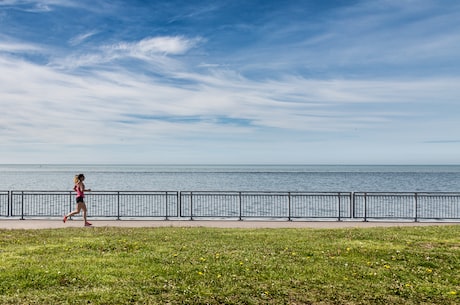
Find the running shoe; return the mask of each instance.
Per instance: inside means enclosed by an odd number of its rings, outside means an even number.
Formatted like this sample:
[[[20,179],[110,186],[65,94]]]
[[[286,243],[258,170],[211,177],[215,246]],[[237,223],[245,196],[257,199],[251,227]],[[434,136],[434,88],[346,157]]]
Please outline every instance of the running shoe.
[[[63,222],[65,223],[66,222],[68,217],[67,216],[66,214],[63,218]]]
[[[92,226],[92,224],[88,222],[85,222],[85,226]]]

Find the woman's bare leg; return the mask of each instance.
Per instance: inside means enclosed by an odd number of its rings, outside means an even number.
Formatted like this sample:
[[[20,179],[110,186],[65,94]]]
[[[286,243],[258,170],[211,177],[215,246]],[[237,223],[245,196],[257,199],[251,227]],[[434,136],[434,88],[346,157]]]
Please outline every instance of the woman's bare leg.
[[[73,211],[66,215],[68,217],[70,217],[79,213],[80,213],[80,212],[82,208],[80,204],[77,204],[76,210]]]
[[[85,204],[82,205],[83,215],[83,219],[86,225],[87,221],[87,209]]]

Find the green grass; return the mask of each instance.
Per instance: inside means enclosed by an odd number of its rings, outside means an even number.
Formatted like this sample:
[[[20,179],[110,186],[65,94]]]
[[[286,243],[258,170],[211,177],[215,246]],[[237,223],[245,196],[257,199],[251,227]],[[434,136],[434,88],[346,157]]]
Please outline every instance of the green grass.
[[[310,229],[252,229],[176,228],[76,228],[48,230],[0,230],[0,304],[456,304],[460,303],[460,226],[430,227],[314,230]]]

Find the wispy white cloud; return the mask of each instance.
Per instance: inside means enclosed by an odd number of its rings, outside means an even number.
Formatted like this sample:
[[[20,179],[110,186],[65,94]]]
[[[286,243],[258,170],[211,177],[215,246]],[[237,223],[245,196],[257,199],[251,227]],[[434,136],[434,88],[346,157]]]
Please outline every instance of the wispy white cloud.
[[[162,70],[166,72],[179,63],[171,58],[171,56],[184,54],[201,42],[201,38],[188,38],[181,36],[162,36],[160,37],[148,37],[141,40],[132,42],[121,41],[116,43],[102,45],[97,47],[59,55],[52,59],[49,65],[67,69],[75,69],[79,67],[97,67],[114,61],[132,58],[147,62],[151,67]],[[90,36],[96,33],[91,31]],[[90,37],[85,35],[83,39]]]
[[[140,41],[132,43],[124,42],[112,46],[112,50],[120,51],[133,56],[144,57],[154,54],[179,55],[186,53],[189,49],[195,46],[200,39],[188,39],[184,37],[174,36],[166,36],[164,37],[156,37],[146,38]]]
[[[14,41],[6,37],[4,37],[4,41],[0,41],[0,53],[23,53],[38,52],[42,52],[44,51],[43,47],[38,46],[33,44]]]
[[[317,131],[345,133],[356,128],[372,128],[378,125],[397,123],[401,118],[416,117],[422,118],[427,114],[417,110],[415,104],[429,103],[435,98],[454,102],[453,96],[460,96],[457,79],[400,81],[334,80],[311,80],[299,77],[276,80],[254,81],[234,74],[222,73],[206,75],[191,72],[177,73],[177,77],[194,82],[195,86],[182,88],[162,82],[155,76],[139,76],[128,70],[94,71],[83,76],[18,60],[0,58],[0,65],[4,73],[0,78],[3,88],[2,122],[8,127],[8,133],[1,135],[5,141],[46,143],[57,139],[61,143],[116,143],[122,138],[127,142],[137,142],[149,139],[197,134],[256,133],[265,127],[295,131]],[[412,110],[394,108],[381,112],[389,104],[404,105]],[[195,117],[192,121],[162,119],[162,117]],[[234,124],[221,124],[220,118],[234,119]],[[372,105],[381,105],[377,109]]]
[[[86,33],[80,34],[74,37],[69,40],[69,44],[72,46],[76,46],[80,44],[89,38],[97,34],[99,32],[95,30],[94,30]]]
[[[0,6],[10,7],[14,7],[16,9],[34,13],[44,13],[52,11],[52,7],[57,6],[61,6],[74,7],[78,1],[68,0],[2,0],[0,2]]]

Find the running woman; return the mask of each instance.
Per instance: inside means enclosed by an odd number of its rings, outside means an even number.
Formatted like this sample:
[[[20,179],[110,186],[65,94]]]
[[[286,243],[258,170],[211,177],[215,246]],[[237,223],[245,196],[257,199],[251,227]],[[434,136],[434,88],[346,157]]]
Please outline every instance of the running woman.
[[[67,220],[69,216],[70,217],[81,212],[82,209],[83,213],[84,226],[91,226],[92,224],[87,221],[87,208],[84,199],[85,195],[84,194],[85,191],[91,191],[91,189],[85,189],[85,186],[83,182],[85,178],[84,174],[79,174],[74,177],[74,185],[75,183],[73,190],[76,191],[76,210],[73,211],[64,216],[63,220],[64,224]]]

